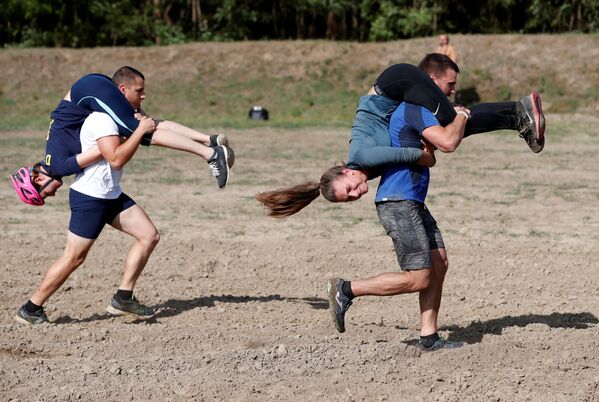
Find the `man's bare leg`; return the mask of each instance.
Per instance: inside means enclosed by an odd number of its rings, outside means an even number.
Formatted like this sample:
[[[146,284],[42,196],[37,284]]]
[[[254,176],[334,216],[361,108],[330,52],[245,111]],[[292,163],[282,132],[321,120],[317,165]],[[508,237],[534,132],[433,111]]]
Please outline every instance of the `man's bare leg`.
[[[339,332],[345,332],[345,314],[347,310],[352,303],[352,299],[359,296],[373,295],[380,296],[388,296],[406,293],[411,293],[420,291],[429,286],[430,280],[430,267],[425,269],[405,271],[406,272],[384,273],[367,279],[351,281],[345,281],[339,278],[329,279],[327,282],[327,293],[329,300],[329,309],[336,327]],[[351,289],[343,289],[343,286],[347,286]]]
[[[421,314],[421,327],[420,332],[421,336],[426,336],[431,335],[437,332],[437,321],[441,302],[443,282],[448,268],[448,262],[445,249],[431,249],[433,266],[431,270],[430,283],[428,287],[420,291],[419,298]]]
[[[17,322],[28,325],[35,325],[47,323],[49,321],[43,309],[43,305],[49,297],[53,295],[68,278],[72,272],[76,270],[84,261],[88,252],[95,240],[83,238],[68,231],[67,237],[67,241],[63,255],[52,264],[38,288],[27,303],[21,307],[14,318]]]
[[[155,314],[153,310],[141,304],[133,295],[133,290],[138,279],[146,265],[151,254],[158,243],[160,238],[159,234],[154,225],[143,209],[139,205],[135,205],[120,213],[111,224],[115,228],[134,237],[135,241],[127,254],[123,276],[117,292],[112,298],[110,304],[107,308],[108,312],[114,315],[130,315],[137,318],[146,319],[152,318]]]
[[[418,270],[413,270],[402,272],[396,272],[384,273],[367,279],[351,281],[351,287],[354,297],[370,295],[381,296],[389,296],[407,293],[419,292],[429,286],[430,278],[430,268],[425,268]]]
[[[111,224],[116,229],[133,236],[135,240],[126,257],[123,277],[118,289],[129,290],[133,290],[136,282],[145,267],[150,256],[159,241],[160,236],[156,228],[146,213],[140,206],[136,204],[120,213]]]
[[[53,263],[47,272],[42,282],[36,291],[32,296],[30,300],[38,306],[42,306],[51,295],[55,293],[68,278],[84,261],[95,239],[88,239],[75,235],[69,231],[67,235],[67,241],[63,255]]]

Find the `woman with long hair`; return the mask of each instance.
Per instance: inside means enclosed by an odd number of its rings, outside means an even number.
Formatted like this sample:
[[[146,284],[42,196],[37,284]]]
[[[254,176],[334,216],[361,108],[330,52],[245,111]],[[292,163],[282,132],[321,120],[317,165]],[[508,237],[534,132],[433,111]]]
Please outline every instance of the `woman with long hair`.
[[[515,102],[480,103],[469,110],[460,106],[452,106],[447,97],[454,92],[459,67],[445,55],[433,53],[424,57],[418,67],[407,64],[396,64],[383,71],[365,96],[361,96],[354,120],[350,139],[348,163],[335,166],[325,171],[319,182],[310,182],[287,188],[259,193],[256,197],[267,209],[271,217],[284,218],[299,212],[321,194],[330,202],[344,202],[356,200],[368,191],[367,180],[380,175],[380,170],[386,166],[403,163],[432,167],[435,163],[433,147],[423,144],[422,149],[392,147],[389,132],[389,119],[399,104],[404,101],[425,107],[433,113],[441,125],[452,135],[455,131],[455,119],[462,114],[467,120],[464,136],[498,130],[516,130],[535,154],[543,149],[545,122],[539,95],[535,92]]]

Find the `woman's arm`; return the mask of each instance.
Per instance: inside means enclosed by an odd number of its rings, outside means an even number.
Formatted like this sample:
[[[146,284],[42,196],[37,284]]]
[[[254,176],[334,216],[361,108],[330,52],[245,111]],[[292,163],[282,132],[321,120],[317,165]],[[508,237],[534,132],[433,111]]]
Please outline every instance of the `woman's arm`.
[[[98,147],[94,145],[94,147],[82,152],[82,153],[76,155],[76,160],[78,165],[82,168],[84,168],[101,160],[102,159],[102,155]]]
[[[436,159],[434,153],[434,147],[428,142],[424,140],[423,141],[423,153],[419,160],[418,159],[417,165],[422,166],[429,167],[433,167],[436,163]]]

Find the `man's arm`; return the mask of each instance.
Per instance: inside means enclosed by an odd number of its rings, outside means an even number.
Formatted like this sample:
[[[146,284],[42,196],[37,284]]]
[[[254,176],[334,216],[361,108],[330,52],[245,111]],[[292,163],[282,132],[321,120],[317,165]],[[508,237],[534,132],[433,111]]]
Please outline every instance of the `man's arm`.
[[[138,148],[144,134],[151,132],[155,129],[155,123],[150,117],[141,117],[139,126],[129,138],[125,142],[121,143],[119,135],[113,135],[100,138],[97,141],[98,147],[105,160],[115,169],[119,170],[130,160]]]
[[[426,128],[422,133],[422,136],[434,146],[441,151],[446,153],[455,151],[463,138],[464,132],[469,114],[468,109],[461,107],[455,107],[458,114],[452,123],[444,127],[437,125]]]

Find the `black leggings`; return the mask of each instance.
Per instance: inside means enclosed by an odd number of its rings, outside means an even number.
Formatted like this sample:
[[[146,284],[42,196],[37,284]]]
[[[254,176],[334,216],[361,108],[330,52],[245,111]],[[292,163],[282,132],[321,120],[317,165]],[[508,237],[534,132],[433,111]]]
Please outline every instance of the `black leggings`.
[[[457,114],[447,97],[429,76],[419,68],[413,65],[403,63],[390,66],[380,74],[374,84],[376,92],[398,102],[407,102],[423,106],[435,114],[441,126],[446,126],[454,121]],[[495,103],[482,103],[471,107],[471,118],[467,123],[464,136],[503,129],[518,129],[518,121],[515,102],[499,102]]]

